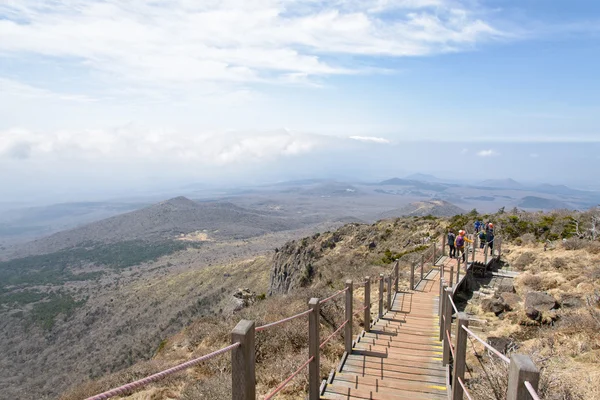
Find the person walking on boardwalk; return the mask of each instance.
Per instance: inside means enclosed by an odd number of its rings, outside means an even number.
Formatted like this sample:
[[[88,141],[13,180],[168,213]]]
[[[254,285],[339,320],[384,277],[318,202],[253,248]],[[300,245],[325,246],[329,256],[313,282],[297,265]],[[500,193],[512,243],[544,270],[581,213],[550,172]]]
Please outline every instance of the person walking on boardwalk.
[[[474,242],[466,237],[466,233],[464,230],[460,230],[458,235],[455,240],[455,245],[457,253],[457,257],[463,256],[462,257],[463,263],[466,262],[465,248],[465,244],[468,243],[472,243]]]
[[[480,230],[482,225],[482,222],[478,220],[476,220],[474,224],[475,232],[475,233],[479,233]]]
[[[493,253],[494,241],[494,232],[493,225],[491,222],[489,225],[489,229],[486,233],[486,241],[488,246],[490,250],[490,255],[493,256],[494,252]]]
[[[450,229],[447,236],[447,243],[449,247],[449,257],[453,259],[456,255],[455,241],[456,237],[452,229]]]
[[[484,230],[481,230],[478,235],[479,239],[480,249],[484,249],[486,242],[486,234]]]

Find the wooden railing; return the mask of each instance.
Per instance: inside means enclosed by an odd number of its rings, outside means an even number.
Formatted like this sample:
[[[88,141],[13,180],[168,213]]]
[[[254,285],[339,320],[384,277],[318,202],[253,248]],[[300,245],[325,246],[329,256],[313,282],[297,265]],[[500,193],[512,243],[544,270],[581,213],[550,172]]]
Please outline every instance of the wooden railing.
[[[365,333],[369,332],[371,328],[392,306],[399,288],[399,264],[397,260],[388,272],[380,274],[375,280],[367,277],[356,287],[351,279],[345,282],[345,288],[324,299],[311,298],[308,303],[308,309],[295,315],[257,327],[254,321],[240,320],[231,333],[231,345],[199,358],[158,373],[151,376],[111,390],[92,397],[86,400],[103,400],[119,395],[130,393],[150,383],[224,353],[231,351],[232,400],[256,400],[255,384],[256,380],[255,341],[256,334],[302,317],[308,317],[309,358],[299,365],[297,370],[263,398],[267,400],[274,397],[299,374],[308,367],[309,387],[309,400],[319,399],[326,381],[321,382],[320,371],[320,351],[334,337],[344,331],[344,351],[343,360],[350,354],[354,346],[353,337],[353,326],[354,318],[362,316]],[[322,305],[341,295],[345,295],[345,321],[321,342],[320,338],[320,310]],[[410,286],[412,290],[424,279],[426,264],[435,263],[436,252],[439,252],[437,244],[433,243],[422,255],[420,261],[412,264]],[[353,313],[354,289],[364,287],[364,303],[362,308]],[[378,283],[377,316],[372,324],[371,283]],[[420,280],[415,282],[415,270],[420,268]]]
[[[509,366],[507,396],[507,400],[540,400],[537,393],[540,375],[539,371],[529,356],[521,354],[512,354],[510,358],[501,353],[483,340],[469,329],[469,318],[467,314],[459,311],[454,302],[454,295],[463,283],[475,259],[477,239],[475,237],[473,245],[473,252],[471,265],[467,266],[464,276],[460,279],[460,258],[457,262],[457,282],[453,284],[453,274],[451,269],[448,283],[443,275],[444,268],[440,269],[441,276],[440,285],[440,322],[439,339],[443,342],[442,363],[447,367],[448,385],[449,389],[448,398],[454,400],[462,400],[465,395],[469,400],[473,399],[464,382],[464,376],[466,365],[467,338],[471,337],[481,343],[486,349],[499,358]],[[502,241],[500,237],[496,236],[496,248],[493,256],[500,258]],[[452,341],[452,323],[453,313],[458,317],[455,324],[454,345]],[[483,249],[485,253],[484,264],[488,264],[488,242]]]

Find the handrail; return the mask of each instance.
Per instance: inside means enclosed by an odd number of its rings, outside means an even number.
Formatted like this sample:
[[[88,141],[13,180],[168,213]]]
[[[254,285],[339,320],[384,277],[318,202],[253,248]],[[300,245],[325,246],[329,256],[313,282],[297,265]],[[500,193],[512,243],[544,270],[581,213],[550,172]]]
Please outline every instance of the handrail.
[[[534,399],[532,400],[540,400],[539,396],[538,395],[533,387],[529,381],[525,381],[524,384],[532,398]]]
[[[314,356],[312,356],[300,367],[289,377],[284,381],[273,391],[266,396],[265,396],[264,400],[268,400],[272,398],[278,393],[295,377],[314,359]]]
[[[460,377],[457,377],[458,381],[462,388],[464,393],[467,397],[469,400],[473,400],[471,396],[464,383]]]
[[[303,316],[309,314],[314,310],[310,309],[303,312],[290,317],[285,318],[275,322],[266,324],[255,328],[255,331],[258,332],[265,330],[271,327],[276,326],[281,324],[292,320]]]
[[[352,315],[355,316],[356,316],[360,314],[370,306],[365,306],[361,308]]]
[[[335,293],[329,297],[325,299],[319,301],[319,304],[323,304],[331,300],[341,294],[348,290],[345,288]]]
[[[85,400],[104,400],[119,395],[123,394],[133,389],[136,389],[163,378],[174,373],[179,372],[190,367],[194,366],[199,363],[207,360],[229,351],[242,345],[238,342],[216,351],[192,360],[186,362],[160,372],[110,390],[88,398]]]
[[[451,305],[453,308],[456,314],[457,313],[459,312],[451,296],[449,294],[448,297],[450,301]]]
[[[448,340],[449,348],[453,357],[454,358],[455,358],[455,354],[454,347],[452,344],[450,332],[447,330],[446,329],[446,334],[448,338]]]
[[[510,359],[488,344],[481,339],[475,334],[465,326],[462,326],[462,330],[463,329],[470,335],[484,345],[487,349],[491,351],[504,361],[509,364],[510,364]]]
[[[322,349],[328,341],[336,335],[341,329],[345,327],[345,326],[349,321],[350,320],[346,320],[328,337],[320,344],[320,349]]]

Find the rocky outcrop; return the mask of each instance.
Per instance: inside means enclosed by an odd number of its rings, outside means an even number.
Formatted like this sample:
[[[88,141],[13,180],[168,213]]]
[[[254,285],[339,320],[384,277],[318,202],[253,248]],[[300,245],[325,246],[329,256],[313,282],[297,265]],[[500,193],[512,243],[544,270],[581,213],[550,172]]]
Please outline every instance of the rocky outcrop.
[[[256,301],[256,294],[247,288],[239,288],[233,295],[234,311],[238,311],[255,303]]]
[[[300,287],[305,286],[310,283],[315,272],[314,263],[318,257],[320,250],[316,248],[314,240],[306,238],[300,241],[295,241],[289,242],[277,251],[273,261],[273,266],[271,270],[268,294],[285,294],[294,289]],[[333,240],[328,246],[336,246]]]

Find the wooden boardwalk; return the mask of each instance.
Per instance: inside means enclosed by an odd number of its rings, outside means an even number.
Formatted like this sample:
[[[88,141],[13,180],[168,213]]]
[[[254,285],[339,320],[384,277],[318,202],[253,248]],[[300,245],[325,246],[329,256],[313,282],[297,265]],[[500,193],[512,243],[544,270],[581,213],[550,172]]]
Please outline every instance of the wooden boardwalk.
[[[395,294],[391,309],[373,324],[369,332],[363,332],[356,341],[351,353],[343,360],[338,370],[329,379],[322,392],[321,399],[447,399],[447,377],[446,368],[442,366],[442,343],[439,339],[439,304],[440,270],[444,268],[444,275],[448,282],[451,266],[456,270],[457,260],[441,256],[436,265],[412,291],[401,291]],[[482,251],[478,250],[475,256],[475,262],[484,264],[484,256]],[[461,269],[461,281],[465,270],[463,265]],[[492,257],[488,257],[487,264],[492,263]],[[473,258],[469,257],[469,264]]]

